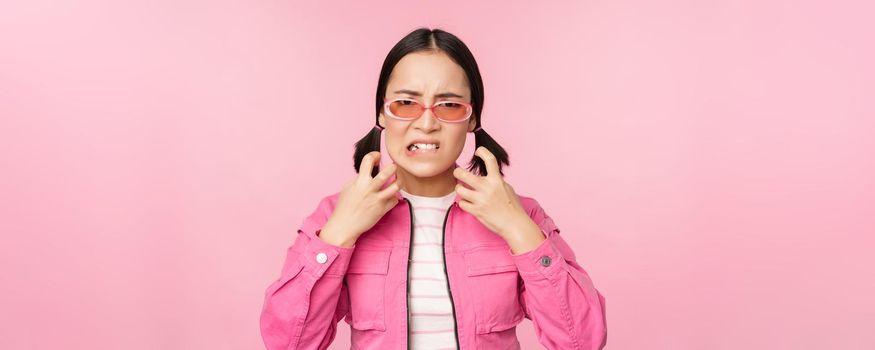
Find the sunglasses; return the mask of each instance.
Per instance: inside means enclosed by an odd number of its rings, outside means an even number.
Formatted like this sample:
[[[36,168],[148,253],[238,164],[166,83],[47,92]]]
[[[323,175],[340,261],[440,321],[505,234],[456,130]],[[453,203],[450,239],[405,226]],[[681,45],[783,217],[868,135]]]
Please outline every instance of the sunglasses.
[[[409,121],[419,118],[426,110],[430,109],[435,117],[441,121],[451,123],[458,123],[467,120],[472,114],[472,107],[469,103],[458,101],[440,101],[429,107],[414,99],[400,98],[391,100],[385,99],[384,108],[385,114],[398,120]]]

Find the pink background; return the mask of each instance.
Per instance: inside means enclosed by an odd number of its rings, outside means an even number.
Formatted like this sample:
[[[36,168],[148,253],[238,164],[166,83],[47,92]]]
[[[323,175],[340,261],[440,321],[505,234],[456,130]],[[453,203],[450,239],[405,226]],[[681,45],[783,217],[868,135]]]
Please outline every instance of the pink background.
[[[22,1],[0,3],[0,193],[2,200],[0,259],[0,349],[260,349],[258,318],[265,288],[278,276],[284,254],[304,216],[352,175],[352,144],[372,126],[374,89],[383,57],[397,40],[418,26],[440,27],[460,36],[477,57],[487,87],[483,125],[512,155],[506,178],[520,193],[536,197],[555,220],[606,299],[610,349],[875,349],[875,276],[871,252],[875,242],[875,122],[871,6],[865,2],[761,1],[595,1],[497,5],[469,1],[293,4],[281,1]],[[529,320],[518,328],[524,348],[538,348]],[[334,348],[349,348],[349,330],[343,321]]]

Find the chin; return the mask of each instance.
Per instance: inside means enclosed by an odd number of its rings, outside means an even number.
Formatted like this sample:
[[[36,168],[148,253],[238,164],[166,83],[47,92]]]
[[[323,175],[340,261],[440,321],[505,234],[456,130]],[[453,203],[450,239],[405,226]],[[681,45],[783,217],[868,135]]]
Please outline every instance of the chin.
[[[444,172],[454,164],[451,162],[433,160],[425,162],[417,160],[406,159],[401,163],[396,164],[404,168],[407,172],[416,177],[425,178],[436,176]]]

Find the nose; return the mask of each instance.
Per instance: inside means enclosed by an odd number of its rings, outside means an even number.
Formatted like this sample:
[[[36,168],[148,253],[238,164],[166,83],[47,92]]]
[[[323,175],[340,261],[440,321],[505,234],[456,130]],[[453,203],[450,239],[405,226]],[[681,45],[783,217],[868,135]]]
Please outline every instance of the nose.
[[[421,116],[415,120],[414,126],[425,131],[429,131],[438,128],[436,127],[440,124],[438,119],[434,115],[431,108],[426,108]]]

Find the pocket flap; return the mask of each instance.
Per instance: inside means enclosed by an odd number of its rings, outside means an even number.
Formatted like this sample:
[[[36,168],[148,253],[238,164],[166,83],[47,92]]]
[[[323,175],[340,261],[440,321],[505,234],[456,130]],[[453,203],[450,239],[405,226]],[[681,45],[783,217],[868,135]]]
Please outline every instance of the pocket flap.
[[[500,247],[493,247],[486,249],[477,249],[464,253],[464,257],[466,265],[466,272],[468,276],[472,276],[511,271],[517,271],[518,269],[511,256],[507,247],[502,246]]]
[[[385,323],[381,323],[377,321],[373,320],[362,320],[364,321],[357,320],[353,320],[349,313],[343,320],[352,328],[358,330],[369,330],[386,331]]]
[[[358,274],[378,274],[385,275],[388,273],[389,261],[391,250],[380,250],[368,248],[356,248],[352,254],[347,273]]]
[[[476,330],[476,334],[483,334],[503,331],[517,326],[524,318],[524,313],[520,312],[514,319],[509,322],[501,323],[497,323],[489,325],[477,325]]]

